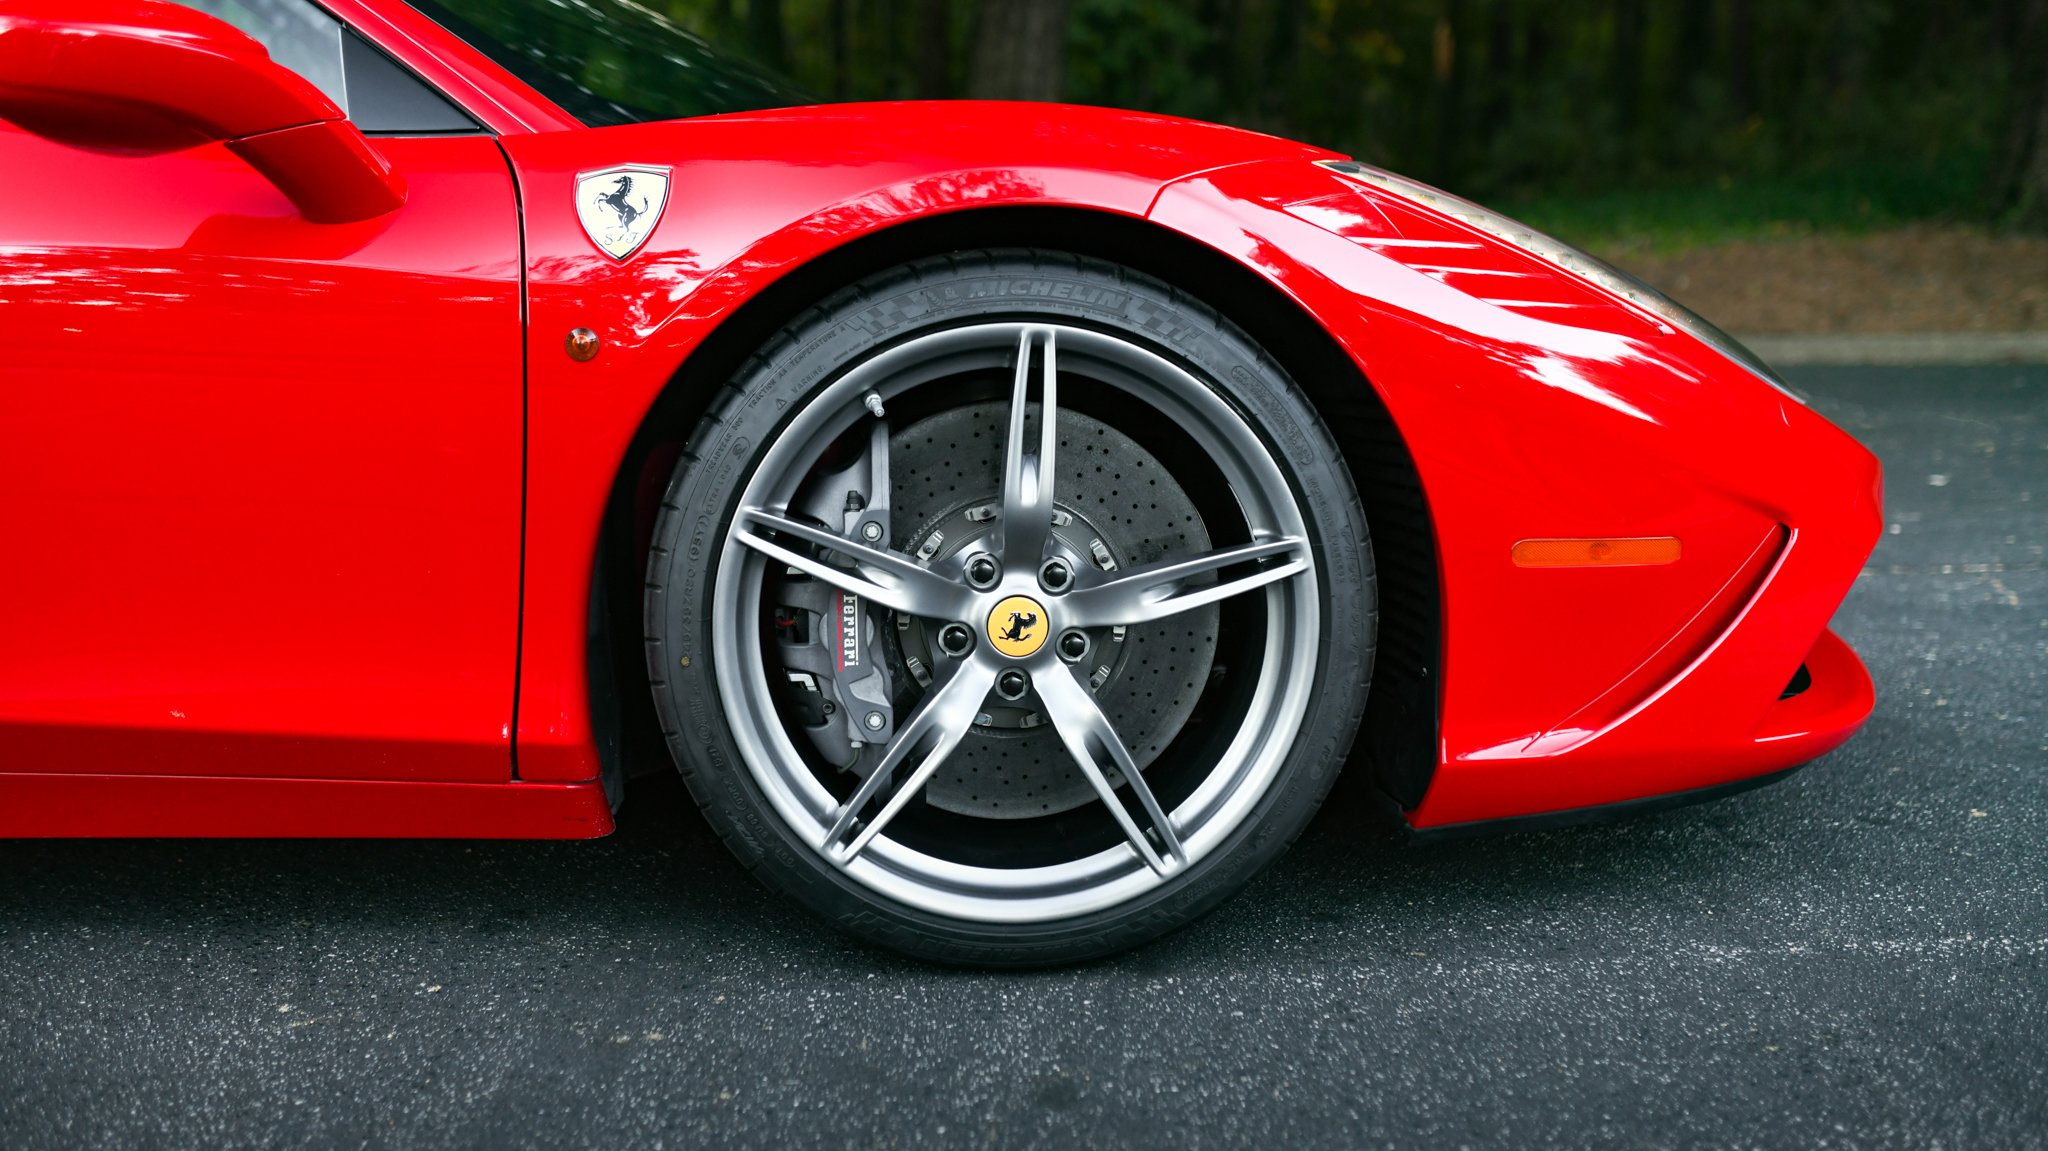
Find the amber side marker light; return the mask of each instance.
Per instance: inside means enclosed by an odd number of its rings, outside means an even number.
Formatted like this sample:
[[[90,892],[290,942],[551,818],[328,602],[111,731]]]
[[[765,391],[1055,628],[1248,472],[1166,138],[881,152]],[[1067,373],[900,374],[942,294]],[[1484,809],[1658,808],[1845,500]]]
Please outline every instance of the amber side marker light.
[[[1680,541],[1675,537],[1651,537],[1645,538],[1570,539],[1533,539],[1519,541],[1512,546],[1512,559],[1516,566],[1535,568],[1574,567],[1647,566],[1669,564],[1678,561],[1681,552]]]

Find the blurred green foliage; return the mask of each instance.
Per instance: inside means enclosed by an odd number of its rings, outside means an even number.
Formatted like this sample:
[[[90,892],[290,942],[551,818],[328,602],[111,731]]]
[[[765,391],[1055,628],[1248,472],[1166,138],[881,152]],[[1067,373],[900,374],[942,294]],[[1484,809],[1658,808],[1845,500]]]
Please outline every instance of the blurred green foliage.
[[[1635,252],[1664,255],[1723,240],[1778,238],[1825,232],[1854,234],[1928,221],[1966,222],[1979,218],[1980,163],[1958,163],[1933,166],[1881,163],[1820,165],[1786,174],[1737,177],[1724,175],[1708,182],[1672,182],[1494,199],[1496,208],[1543,231],[1587,245],[1614,259]]]
[[[986,4],[1051,1],[1066,8],[1064,97],[1075,102],[1138,108],[1236,124],[1322,144],[1482,199],[1505,203],[1568,235],[1768,231],[1791,219],[1851,228],[1930,218],[1970,219],[1989,210],[1980,192],[2004,119],[2019,0],[981,0]],[[980,13],[974,0],[647,0],[722,48],[748,54],[834,100],[967,95],[976,85],[967,73]]]

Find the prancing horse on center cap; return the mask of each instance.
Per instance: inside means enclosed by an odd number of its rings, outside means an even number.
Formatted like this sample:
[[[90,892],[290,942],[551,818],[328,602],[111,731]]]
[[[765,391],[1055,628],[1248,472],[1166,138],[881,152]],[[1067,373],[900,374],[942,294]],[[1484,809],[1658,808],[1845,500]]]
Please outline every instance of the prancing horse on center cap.
[[[1029,596],[1004,597],[990,612],[986,627],[988,638],[998,652],[1012,658],[1027,658],[1042,646],[1047,629],[1041,626],[1044,615],[1043,606]]]

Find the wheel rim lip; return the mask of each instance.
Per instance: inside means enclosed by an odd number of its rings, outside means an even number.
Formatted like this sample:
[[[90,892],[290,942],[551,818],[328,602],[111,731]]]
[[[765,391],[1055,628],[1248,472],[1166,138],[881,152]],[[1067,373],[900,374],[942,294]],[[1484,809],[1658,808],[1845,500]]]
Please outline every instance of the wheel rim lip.
[[[1167,877],[1149,868],[1127,841],[1059,865],[1012,869],[978,867],[919,852],[882,833],[850,862],[836,862],[824,847],[839,801],[818,781],[789,737],[773,698],[758,629],[740,622],[758,619],[766,558],[736,542],[728,522],[714,582],[712,639],[719,696],[744,767],[782,821],[822,864],[901,904],[950,918],[987,923],[1027,923],[1073,918],[1136,898],[1191,870],[1229,838],[1265,796],[1297,740],[1313,677],[1287,674],[1290,667],[1314,667],[1320,636],[1320,602],[1316,565],[1263,589],[1267,612],[1266,643],[1246,718],[1199,786],[1167,814],[1180,833],[1188,863]],[[948,372],[933,368],[951,358],[1014,347],[1027,329],[1055,331],[1063,355],[1117,365],[1145,387],[1107,380],[1170,417],[1221,465],[1240,510],[1255,529],[1309,538],[1304,515],[1270,448],[1220,392],[1179,365],[1121,336],[1055,323],[1009,321],[971,324],[914,337],[862,359],[795,411],[755,465],[737,507],[783,506],[801,479],[782,479],[865,416],[862,397],[872,390],[885,401]]]

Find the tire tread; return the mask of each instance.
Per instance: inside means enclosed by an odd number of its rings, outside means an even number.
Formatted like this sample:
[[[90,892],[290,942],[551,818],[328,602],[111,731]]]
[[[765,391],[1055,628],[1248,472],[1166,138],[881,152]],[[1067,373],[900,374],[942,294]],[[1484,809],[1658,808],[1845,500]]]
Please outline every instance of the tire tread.
[[[681,451],[654,526],[643,621],[657,716],[683,781],[719,839],[754,878],[821,911],[856,936],[940,962],[986,967],[1025,967],[1084,959],[1119,951],[1184,926],[1233,893],[1299,838],[1355,743],[1364,714],[1378,620],[1370,542],[1363,502],[1332,432],[1278,362],[1207,302],[1130,269],[1091,257],[1031,249],[986,249],[922,258],[841,289],[804,311],[773,336],[721,385]],[[974,924],[978,936],[936,924],[920,925],[916,915],[884,914],[858,896],[833,890],[800,860],[777,866],[762,836],[751,834],[741,813],[733,811],[704,758],[716,752],[692,744],[672,673],[674,659],[666,636],[672,571],[682,550],[669,546],[690,503],[686,489],[723,427],[743,422],[742,408],[750,394],[771,382],[781,356],[803,345],[803,337],[876,300],[939,278],[992,273],[1018,265],[1033,271],[1058,270],[1078,277],[1110,279],[1128,293],[1148,292],[1200,322],[1208,337],[1245,353],[1271,379],[1285,382],[1287,394],[1304,412],[1304,430],[1344,493],[1345,543],[1358,551],[1364,627],[1360,641],[1325,666],[1326,682],[1355,682],[1358,691],[1317,691],[1302,729],[1336,733],[1321,755],[1327,771],[1276,837],[1270,820],[1239,830],[1249,838],[1231,848],[1232,868],[1211,868],[1174,900],[1153,900],[1141,914],[1072,931],[1005,932]],[[1313,751],[1297,747],[1292,759]]]

